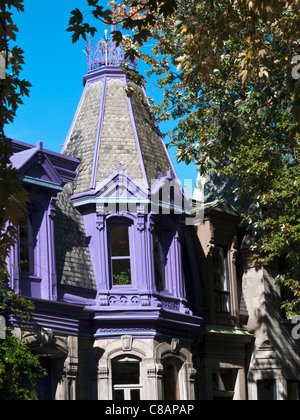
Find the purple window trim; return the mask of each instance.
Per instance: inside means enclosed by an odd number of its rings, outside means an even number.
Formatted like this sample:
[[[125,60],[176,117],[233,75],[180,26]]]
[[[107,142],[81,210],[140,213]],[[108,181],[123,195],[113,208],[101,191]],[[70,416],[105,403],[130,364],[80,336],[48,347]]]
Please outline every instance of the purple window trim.
[[[31,275],[35,275],[35,265],[36,261],[35,252],[35,244],[34,225],[34,214],[32,211],[28,211],[25,216],[24,225],[19,226],[19,268],[21,274]],[[26,239],[22,237],[22,232],[25,228]],[[28,270],[21,269],[25,266],[28,266]],[[26,260],[22,260],[23,257]],[[22,255],[24,253],[27,255]]]
[[[132,256],[134,252],[133,246],[132,235],[132,224],[128,224],[127,220],[121,217],[119,220],[115,219],[111,219],[108,223],[107,230],[108,252],[109,258],[110,283],[111,289],[122,287],[132,287],[134,278],[133,277],[134,271],[133,269],[134,267],[132,263]],[[111,227],[127,227],[128,239],[129,255],[125,256],[113,256],[111,248]],[[123,261],[121,260],[128,261],[129,259],[130,275],[130,284],[126,285],[120,285],[114,284],[113,273],[113,262],[116,261]]]
[[[18,293],[22,294],[22,291],[26,291],[27,297],[31,297],[53,301],[57,301],[57,281],[55,255],[54,230],[54,220],[55,211],[54,209],[55,199],[52,195],[53,191],[48,195],[42,195],[37,192],[31,191],[30,195],[31,203],[28,208],[32,215],[32,229],[28,230],[31,236],[29,239],[34,245],[33,251],[34,255],[31,262],[33,268],[28,272],[22,272],[20,265],[20,236],[9,259],[10,269],[12,274],[11,283],[11,287]],[[32,295],[28,294],[31,289]],[[14,264],[15,268],[11,268]]]
[[[156,290],[160,293],[167,292],[167,275],[166,271],[167,257],[165,250],[165,237],[164,232],[158,232],[154,231],[152,237],[153,235],[153,253],[154,267],[155,267],[154,271],[154,275]],[[157,277],[156,266],[158,265],[161,272],[160,274],[161,278],[159,280]],[[158,253],[157,257],[155,254],[155,247]],[[157,284],[161,281],[161,285]]]

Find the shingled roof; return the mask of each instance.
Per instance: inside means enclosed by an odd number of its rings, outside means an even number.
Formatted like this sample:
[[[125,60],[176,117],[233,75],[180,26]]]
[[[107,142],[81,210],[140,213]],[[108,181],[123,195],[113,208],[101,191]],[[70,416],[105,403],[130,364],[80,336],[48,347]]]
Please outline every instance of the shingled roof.
[[[143,89],[128,79],[124,72],[117,66],[106,66],[92,71],[85,78],[85,88],[70,131],[63,149],[64,154],[77,158],[81,162],[74,193],[83,193],[95,188],[97,184],[109,176],[121,164],[125,173],[137,181],[145,187],[149,187],[161,172],[165,177],[170,168],[175,172],[165,146],[161,138],[156,124],[150,112]],[[129,98],[126,92],[128,86],[138,93]]]
[[[84,78],[84,90],[62,151],[62,154],[78,159],[80,163],[75,181],[66,185],[63,191],[57,194],[55,227],[56,239],[57,270],[58,280],[61,285],[78,287],[93,290],[97,287],[93,271],[90,253],[82,215],[79,209],[74,206],[74,197],[92,193],[97,189],[97,185],[105,180],[119,168],[146,190],[151,186],[155,179],[162,175],[166,176],[170,168],[175,176],[175,171],[155,121],[151,115],[144,90],[136,84],[121,70],[119,61],[113,56],[99,58],[100,48],[96,52],[95,61],[91,57],[92,51],[90,44],[87,50],[89,69],[88,74]],[[129,87],[136,93],[129,98],[125,90]],[[114,55],[114,48],[109,51]]]

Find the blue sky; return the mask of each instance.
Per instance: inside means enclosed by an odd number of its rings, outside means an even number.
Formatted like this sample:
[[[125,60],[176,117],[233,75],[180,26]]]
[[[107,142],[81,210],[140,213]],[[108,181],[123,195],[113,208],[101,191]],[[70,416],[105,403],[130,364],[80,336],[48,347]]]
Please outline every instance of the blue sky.
[[[86,55],[82,52],[86,45],[82,40],[72,45],[71,33],[66,32],[71,10],[77,7],[82,11],[88,11],[87,0],[54,0],[50,1],[30,0],[24,0],[25,12],[15,15],[15,22],[19,29],[17,45],[25,51],[25,64],[22,78],[26,78],[32,85],[29,98],[24,98],[24,105],[20,106],[13,124],[5,127],[6,136],[31,144],[42,141],[46,149],[60,152],[72,122],[83,88],[83,77],[87,72]],[[177,164],[174,148],[169,151],[178,176],[183,184],[183,179],[192,179],[194,184],[196,180],[197,172],[194,165]],[[99,29],[96,39],[102,37],[105,26],[98,22],[91,22]],[[160,92],[153,92],[153,86],[150,85],[146,93],[156,101]],[[103,0],[103,6],[107,6],[108,0]],[[143,67],[140,63],[139,70],[143,74]],[[167,126],[161,126],[161,131],[165,130]],[[192,196],[192,190],[188,194]]]

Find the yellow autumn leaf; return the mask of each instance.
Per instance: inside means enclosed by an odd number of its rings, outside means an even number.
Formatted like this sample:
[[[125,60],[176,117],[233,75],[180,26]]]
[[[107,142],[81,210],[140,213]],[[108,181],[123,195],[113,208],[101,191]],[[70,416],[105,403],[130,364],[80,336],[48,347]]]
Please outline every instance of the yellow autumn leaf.
[[[188,26],[186,25],[184,25],[181,32],[182,34],[187,32],[188,28]]]
[[[248,52],[246,56],[248,59],[252,59],[253,57],[253,51],[251,50],[249,51]]]

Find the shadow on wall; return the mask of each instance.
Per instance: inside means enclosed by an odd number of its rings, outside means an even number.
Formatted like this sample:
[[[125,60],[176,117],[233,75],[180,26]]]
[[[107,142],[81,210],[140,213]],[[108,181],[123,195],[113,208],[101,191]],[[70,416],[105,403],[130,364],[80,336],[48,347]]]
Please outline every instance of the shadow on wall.
[[[83,287],[89,289],[96,289],[89,249],[89,242],[90,238],[86,237],[82,217],[78,211],[74,207],[70,199],[73,190],[71,184],[67,184],[63,192],[58,195],[58,199],[56,204],[55,227],[55,239],[56,253],[57,273],[58,283],[73,286]]]
[[[261,380],[267,380],[275,379],[278,374],[288,381],[300,381],[300,340],[295,340],[292,335],[292,330],[293,326],[284,317],[280,308],[281,300],[280,296],[276,288],[273,274],[271,270],[264,269],[263,281],[264,287],[264,292],[262,297],[263,304],[255,309],[256,324],[256,328],[254,332],[256,339],[253,344],[252,355],[252,363],[248,375],[248,382],[253,384],[257,379],[256,373],[260,369]],[[280,399],[287,399],[287,391],[284,387],[279,389],[277,396]]]

